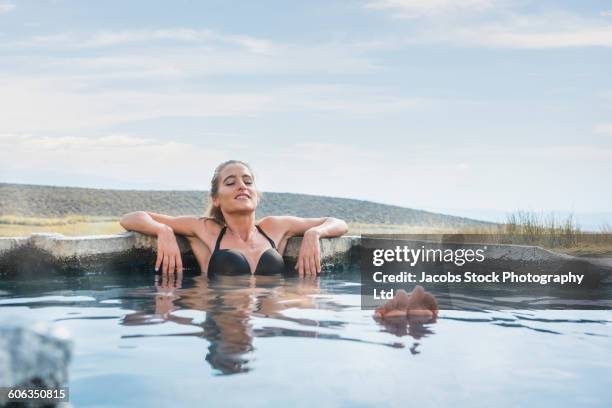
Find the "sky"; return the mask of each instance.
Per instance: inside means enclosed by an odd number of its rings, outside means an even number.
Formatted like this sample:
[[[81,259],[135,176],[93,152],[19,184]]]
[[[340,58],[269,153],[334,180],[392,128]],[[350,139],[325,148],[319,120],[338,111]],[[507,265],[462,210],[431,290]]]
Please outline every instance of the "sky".
[[[354,198],[492,220],[517,209],[576,214],[587,224],[612,223],[612,1],[442,0],[268,1],[37,1],[0,0],[0,182],[129,189],[208,189],[214,166],[227,159],[240,159],[252,164],[261,190]]]

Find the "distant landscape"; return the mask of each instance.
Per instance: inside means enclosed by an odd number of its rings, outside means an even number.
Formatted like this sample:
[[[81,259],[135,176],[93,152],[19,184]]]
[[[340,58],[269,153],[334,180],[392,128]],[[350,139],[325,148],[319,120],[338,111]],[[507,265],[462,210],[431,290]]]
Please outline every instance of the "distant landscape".
[[[573,216],[559,218],[553,214],[544,214],[519,210],[509,215],[504,223],[494,223],[397,206],[353,199],[286,193],[264,193],[257,215],[261,217],[280,214],[307,217],[333,216],[343,219],[349,224],[349,235],[372,234],[446,234],[450,233],[481,234],[480,242],[535,245],[574,255],[589,256],[612,256],[612,229],[605,225],[596,233],[583,232]],[[132,211],[143,210],[173,215],[203,215],[207,202],[207,191],[168,191],[116,190],[0,183],[0,237],[25,236],[39,232],[52,232],[72,236],[87,235],[114,234],[125,231],[118,222],[121,215]]]
[[[0,236],[26,235],[30,232],[45,231],[60,232],[69,235],[107,233],[115,233],[123,230],[117,222],[121,215],[131,211],[144,210],[172,215],[203,215],[207,202],[208,191],[155,191],[99,189],[0,183]],[[354,234],[369,232],[387,232],[444,231],[493,226],[493,223],[403,207],[360,200],[299,194],[263,192],[263,199],[257,212],[258,217],[283,214],[304,217],[334,216],[346,220]]]

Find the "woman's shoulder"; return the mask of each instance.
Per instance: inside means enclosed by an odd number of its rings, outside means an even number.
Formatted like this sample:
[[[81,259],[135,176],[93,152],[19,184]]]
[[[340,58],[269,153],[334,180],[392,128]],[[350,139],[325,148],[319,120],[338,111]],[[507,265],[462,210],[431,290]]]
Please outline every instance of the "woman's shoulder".
[[[195,219],[198,228],[198,232],[207,235],[218,235],[224,225],[214,218],[212,217],[202,216]]]
[[[264,229],[273,229],[277,227],[282,224],[282,216],[266,216],[256,221],[256,225],[257,225]]]
[[[260,219],[255,223],[266,231],[270,231],[270,233],[277,235],[285,235],[292,227],[296,219],[301,219],[293,216],[283,215],[278,216],[274,215],[275,216],[267,216]]]
[[[256,224],[262,227],[267,226],[275,226],[281,224],[285,221],[286,216],[266,216],[256,221]]]

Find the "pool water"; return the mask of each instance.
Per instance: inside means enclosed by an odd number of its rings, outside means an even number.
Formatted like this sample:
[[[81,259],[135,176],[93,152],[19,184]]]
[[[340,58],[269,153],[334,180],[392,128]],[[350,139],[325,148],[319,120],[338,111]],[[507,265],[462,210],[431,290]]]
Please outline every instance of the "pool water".
[[[400,321],[385,325],[374,321],[370,310],[361,310],[359,274],[349,272],[307,279],[283,277],[223,277],[210,281],[200,275],[186,274],[179,280],[160,279],[150,274],[120,272],[48,277],[21,282],[5,278],[0,284],[0,315],[43,320],[68,329],[74,341],[74,353],[70,368],[70,401],[75,407],[164,406],[292,406],[385,407],[389,406],[452,407],[586,406],[605,407],[612,406],[611,312],[603,310],[517,310],[511,311],[443,310],[435,323],[409,324]]]

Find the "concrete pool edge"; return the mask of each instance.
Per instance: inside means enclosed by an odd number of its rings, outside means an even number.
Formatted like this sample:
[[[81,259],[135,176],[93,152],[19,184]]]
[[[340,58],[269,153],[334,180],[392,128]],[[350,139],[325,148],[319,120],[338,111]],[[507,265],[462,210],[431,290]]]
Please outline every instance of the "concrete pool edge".
[[[61,270],[69,269],[73,270],[86,269],[96,265],[100,267],[137,266],[150,269],[155,259],[156,237],[133,232],[125,232],[113,235],[70,236],[54,233],[35,233],[25,237],[0,237],[0,273],[31,273],[33,269],[43,267]],[[612,274],[612,267],[608,265],[600,265],[595,261],[554,252],[537,246],[517,245],[487,244],[489,257],[493,260],[502,261],[516,267],[544,265],[557,268],[561,265],[574,264],[588,265],[588,269],[597,270],[598,279],[609,279]],[[321,260],[328,270],[338,269],[359,263],[359,251],[363,239],[358,236],[344,236],[336,238],[321,238]],[[183,237],[176,235],[186,268],[197,268],[197,263],[187,240]],[[294,264],[297,258],[302,238],[294,237],[289,239],[284,255],[286,262],[290,265]],[[422,242],[411,240],[401,240],[407,243]],[[464,244],[468,247],[475,244]]]
[[[22,272],[41,265],[55,269],[73,269],[86,268],[95,264],[128,265],[133,264],[141,266],[154,264],[157,238],[134,232],[126,232],[113,235],[79,236],[66,236],[56,233],[34,233],[25,237],[0,237],[0,273]],[[347,236],[336,238],[321,238],[321,262],[328,265],[348,265],[355,262],[355,248],[359,246],[360,238],[355,236]],[[177,235],[177,241],[182,254],[185,267],[189,268],[198,267],[187,239]],[[294,264],[297,258],[302,238],[294,237],[289,239],[283,256],[289,264]]]

